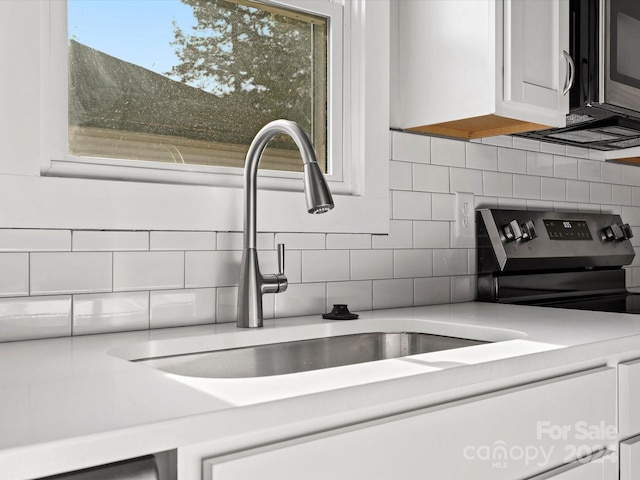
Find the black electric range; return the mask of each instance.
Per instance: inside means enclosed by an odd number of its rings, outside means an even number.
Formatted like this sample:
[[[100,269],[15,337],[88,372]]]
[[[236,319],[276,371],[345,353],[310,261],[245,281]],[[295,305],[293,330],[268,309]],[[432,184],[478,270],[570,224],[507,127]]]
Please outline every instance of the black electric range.
[[[631,227],[614,214],[483,209],[476,211],[478,286],[478,297],[480,301],[623,313],[640,313],[640,294],[629,292],[625,286],[625,272],[622,267],[631,263],[635,255],[630,239],[633,235]]]

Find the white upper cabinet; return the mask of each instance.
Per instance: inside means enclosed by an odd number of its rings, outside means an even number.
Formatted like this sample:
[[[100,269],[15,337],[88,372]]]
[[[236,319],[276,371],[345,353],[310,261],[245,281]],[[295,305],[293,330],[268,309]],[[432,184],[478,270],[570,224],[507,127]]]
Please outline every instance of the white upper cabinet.
[[[404,0],[393,4],[396,8],[395,35],[398,62],[393,71],[392,110],[391,123],[393,127],[462,138],[476,138],[545,128],[565,126],[565,117],[569,108],[568,88],[571,72],[568,50],[569,30],[568,0]]]

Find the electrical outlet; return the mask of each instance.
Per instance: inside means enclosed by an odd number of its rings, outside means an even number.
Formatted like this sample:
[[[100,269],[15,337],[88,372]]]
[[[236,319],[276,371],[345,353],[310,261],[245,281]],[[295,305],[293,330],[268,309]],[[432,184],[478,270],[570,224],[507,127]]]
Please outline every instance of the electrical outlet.
[[[455,221],[455,246],[464,247],[473,247],[475,243],[475,201],[473,193],[456,192]]]

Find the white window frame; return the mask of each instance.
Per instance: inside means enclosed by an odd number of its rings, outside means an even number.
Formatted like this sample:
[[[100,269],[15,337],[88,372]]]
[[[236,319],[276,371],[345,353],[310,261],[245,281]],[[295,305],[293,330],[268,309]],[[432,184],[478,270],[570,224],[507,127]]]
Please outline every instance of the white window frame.
[[[51,38],[51,64],[58,66],[52,74],[51,83],[54,93],[52,111],[55,124],[60,128],[51,139],[52,145],[51,158],[46,160],[42,168],[48,176],[74,176],[145,181],[168,183],[180,183],[238,187],[242,185],[242,169],[229,167],[171,164],[173,163],[72,156],[68,152],[67,74],[68,66],[67,43],[67,2],[58,1],[50,4],[52,21]],[[343,79],[348,82],[348,76],[343,76],[343,6],[330,0],[262,0],[264,4],[293,9],[328,18],[328,41],[327,116],[328,120],[327,137],[328,146],[327,163],[330,169],[325,176],[334,192],[351,193],[350,175],[343,175]],[[262,170],[261,175],[268,180],[271,189],[300,190],[302,174],[297,172]]]
[[[213,186],[201,176],[212,176],[197,166],[189,166],[182,170],[143,168],[123,162],[101,167],[84,162],[80,164],[66,157],[67,131],[66,42],[66,8],[60,8],[60,0],[12,0],[0,3],[0,16],[10,17],[0,38],[0,59],[23,70],[0,96],[0,110],[15,120],[0,130],[0,141],[8,147],[0,158],[0,190],[6,194],[10,212],[0,212],[1,227],[242,231],[242,179],[235,168],[231,174],[219,169]],[[333,38],[333,42],[344,41],[342,63],[347,82],[330,81],[330,96],[343,98],[342,114],[332,127],[337,142],[331,141],[330,149],[342,139],[341,152],[330,153],[352,159],[340,175],[331,176],[336,208],[328,214],[316,216],[306,214],[298,173],[260,173],[258,200],[258,228],[262,231],[387,233],[389,220],[388,179],[389,140],[388,104],[389,86],[389,0],[345,0],[342,39]],[[300,6],[309,11],[324,8],[336,15],[343,5],[327,0],[271,0],[276,3]],[[65,113],[63,122],[59,112]]]

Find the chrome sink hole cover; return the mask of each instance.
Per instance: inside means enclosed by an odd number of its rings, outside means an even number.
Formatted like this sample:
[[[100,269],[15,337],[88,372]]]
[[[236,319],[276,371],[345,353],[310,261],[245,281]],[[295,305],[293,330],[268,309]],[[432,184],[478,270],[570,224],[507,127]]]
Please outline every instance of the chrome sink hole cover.
[[[246,378],[288,374],[401,357],[488,343],[484,341],[412,332],[374,332],[334,336],[227,349],[159,357],[138,359],[134,361],[165,372],[184,376],[208,378]]]

